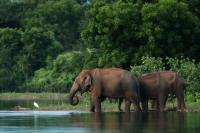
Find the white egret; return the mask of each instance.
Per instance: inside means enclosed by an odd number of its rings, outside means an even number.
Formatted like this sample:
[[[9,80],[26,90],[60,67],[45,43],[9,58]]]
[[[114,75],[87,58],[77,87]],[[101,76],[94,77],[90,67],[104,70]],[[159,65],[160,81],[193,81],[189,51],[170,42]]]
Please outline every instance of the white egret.
[[[34,100],[33,104],[35,107],[39,109],[39,106]]]

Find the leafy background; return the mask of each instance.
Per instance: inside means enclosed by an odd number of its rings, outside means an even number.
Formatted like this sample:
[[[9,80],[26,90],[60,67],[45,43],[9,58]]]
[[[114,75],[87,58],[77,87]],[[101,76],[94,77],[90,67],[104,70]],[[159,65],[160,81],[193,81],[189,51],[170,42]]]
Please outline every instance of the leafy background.
[[[71,85],[76,75],[83,69],[89,69],[97,67],[120,67],[131,71],[137,75],[144,73],[162,70],[173,70],[179,73],[186,80],[187,86],[187,95],[192,100],[199,99],[200,87],[200,53],[200,0],[101,0],[8,0],[0,0],[0,86],[1,92],[68,92]]]

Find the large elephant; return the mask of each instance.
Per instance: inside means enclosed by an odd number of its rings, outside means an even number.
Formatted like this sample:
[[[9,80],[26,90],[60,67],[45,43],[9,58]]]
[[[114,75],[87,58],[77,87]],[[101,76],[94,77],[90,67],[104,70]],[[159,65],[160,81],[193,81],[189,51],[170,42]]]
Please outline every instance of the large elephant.
[[[101,112],[101,101],[108,97],[109,98],[121,98],[125,99],[126,102],[125,107],[125,111],[128,112],[130,111],[130,106],[131,102],[135,104],[136,106],[136,110],[140,110],[139,101],[140,101],[139,94],[139,83],[137,78],[131,73],[129,71],[118,68],[105,68],[99,69],[101,68],[95,68],[97,69],[87,70],[82,70],[76,78],[70,91],[70,96],[69,98],[70,104],[74,105],[78,104],[79,101],[76,95],[76,93],[80,90],[81,94],[87,91],[91,91],[91,98],[92,96],[90,111],[93,112]]]
[[[184,81],[176,72],[170,71],[159,71],[161,72],[150,73],[142,75],[139,79],[140,79],[141,93],[141,98],[142,106],[144,110],[148,110],[148,100],[150,99],[156,101],[157,101],[157,108],[161,111],[163,111],[167,100],[168,94],[171,93],[171,94],[176,96],[177,97],[178,111],[183,111],[185,110],[184,93],[185,85]]]

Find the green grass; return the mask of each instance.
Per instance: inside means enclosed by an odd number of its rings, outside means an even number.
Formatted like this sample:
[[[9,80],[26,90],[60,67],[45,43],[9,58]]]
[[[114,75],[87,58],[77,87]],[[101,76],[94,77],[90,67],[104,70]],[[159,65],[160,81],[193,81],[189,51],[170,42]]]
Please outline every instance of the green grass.
[[[48,100],[58,100],[63,101],[59,103],[59,105],[46,104],[40,106],[40,110],[74,110],[89,111],[90,105],[90,95],[89,93],[85,93],[82,97],[80,95],[80,101],[78,105],[74,106],[73,106],[66,102],[67,100],[68,94],[66,93],[0,93],[0,100],[37,100],[35,101],[44,99]],[[113,102],[111,103],[107,100],[102,103],[102,110],[105,111],[118,111],[118,102]],[[186,106],[189,112],[190,111],[200,111],[200,103],[198,102],[186,102]],[[170,102],[167,102],[167,108],[171,108],[176,107],[176,101],[174,104]],[[123,103],[121,108],[124,109],[124,103]]]
[[[68,95],[65,93],[0,93],[0,99],[8,100],[17,99],[63,99]]]
[[[68,94],[66,93],[0,93],[0,100],[33,100],[37,101],[42,100],[59,100],[64,102],[59,103],[59,105],[46,104],[42,104],[40,107],[40,110],[74,110],[89,111],[90,103],[90,97],[88,93],[85,93],[82,97],[78,96],[80,97],[80,101],[78,105],[74,106],[73,106],[66,102],[67,100]],[[105,111],[111,111],[115,109],[117,109],[117,103],[111,104],[106,99],[106,101],[102,103],[102,109]]]

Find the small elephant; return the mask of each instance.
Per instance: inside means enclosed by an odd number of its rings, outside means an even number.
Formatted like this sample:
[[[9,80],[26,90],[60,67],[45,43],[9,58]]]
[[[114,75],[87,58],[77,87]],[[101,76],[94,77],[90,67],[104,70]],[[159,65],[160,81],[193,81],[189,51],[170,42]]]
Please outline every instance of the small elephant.
[[[169,93],[176,96],[177,97],[178,107],[178,111],[183,111],[185,110],[184,93],[185,85],[184,81],[176,72],[170,71],[159,71],[161,72],[150,73],[142,75],[139,79],[140,79],[141,93],[141,98],[142,106],[144,110],[148,110],[148,100],[150,99],[155,101],[156,99],[157,103],[157,107],[160,111],[164,111],[164,109],[167,99]]]
[[[71,105],[77,105],[79,101],[77,96],[76,95],[77,92],[80,91],[82,95],[84,92],[89,91],[91,92],[91,98],[92,96],[90,111],[93,112],[101,112],[101,101],[102,101],[106,98],[121,98],[125,99],[126,102],[125,107],[125,112],[130,112],[130,108],[131,102],[135,104],[136,106],[136,110],[140,111],[139,100],[140,102],[139,93],[139,82],[137,78],[130,72],[126,70],[118,68],[105,68],[99,69],[101,68],[95,68],[97,69],[85,70],[81,71],[75,80],[72,87],[71,87],[69,100]]]

